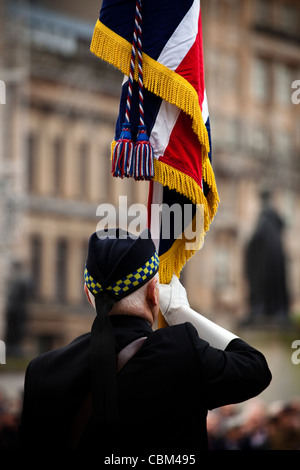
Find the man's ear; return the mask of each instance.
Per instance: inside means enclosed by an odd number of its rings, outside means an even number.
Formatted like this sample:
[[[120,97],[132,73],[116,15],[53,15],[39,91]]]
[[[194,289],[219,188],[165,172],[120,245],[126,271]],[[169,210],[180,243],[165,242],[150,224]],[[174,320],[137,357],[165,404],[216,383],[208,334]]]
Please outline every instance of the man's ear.
[[[147,287],[146,296],[149,303],[152,307],[156,307],[159,303],[159,294],[158,285],[157,287],[158,280],[157,278],[153,278],[148,284]]]

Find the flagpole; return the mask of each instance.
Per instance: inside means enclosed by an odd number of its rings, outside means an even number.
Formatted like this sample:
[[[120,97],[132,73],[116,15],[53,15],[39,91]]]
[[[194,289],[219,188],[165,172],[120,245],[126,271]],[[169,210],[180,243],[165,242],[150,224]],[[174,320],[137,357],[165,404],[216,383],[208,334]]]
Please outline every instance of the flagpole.
[[[164,328],[168,326],[168,324],[165,319],[161,311],[162,310],[159,310],[158,319],[158,329],[160,329]],[[171,282],[171,278],[169,279],[164,279],[164,285],[165,283],[167,284]]]
[[[168,325],[164,317],[161,312],[162,311],[159,311],[158,320],[158,329],[161,329],[167,327]]]

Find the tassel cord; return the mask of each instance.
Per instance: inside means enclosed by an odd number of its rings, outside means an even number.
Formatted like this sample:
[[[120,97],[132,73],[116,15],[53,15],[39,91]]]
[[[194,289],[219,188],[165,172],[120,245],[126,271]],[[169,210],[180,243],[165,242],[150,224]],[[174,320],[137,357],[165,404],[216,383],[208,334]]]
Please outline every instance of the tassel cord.
[[[130,72],[128,86],[128,90],[126,106],[125,119],[126,123],[129,123],[130,121],[131,104],[133,89],[133,85],[135,69],[136,56],[138,44],[139,26],[139,22],[138,9],[136,8],[134,28],[134,32],[133,37],[131,53],[130,68]],[[138,0],[139,4],[140,0]]]
[[[116,144],[114,151],[112,166],[112,172],[114,176],[122,178],[132,176],[137,180],[151,180],[154,176],[153,148],[150,143],[144,120],[143,65],[142,40],[142,0],[136,0],[135,20],[130,62],[130,68],[125,115],[125,120],[120,138]],[[138,66],[139,120],[138,133],[135,146],[132,139],[130,119],[132,111],[132,105],[133,85],[136,69],[136,65]]]
[[[135,178],[137,180],[151,180],[154,176],[153,153],[153,149],[150,143],[144,120],[144,99],[143,68],[142,41],[142,4],[141,0],[137,0],[136,7],[136,16],[138,20],[137,55],[138,53],[138,74],[139,96],[139,124],[138,135],[135,150],[136,167]]]
[[[137,31],[138,31],[137,42],[138,66],[138,73],[139,95],[139,118],[140,118],[139,122],[140,126],[145,126],[144,119],[144,103],[143,86],[144,88],[143,81],[143,68],[142,45],[142,9],[141,0],[137,0],[137,7],[136,16],[138,20]]]

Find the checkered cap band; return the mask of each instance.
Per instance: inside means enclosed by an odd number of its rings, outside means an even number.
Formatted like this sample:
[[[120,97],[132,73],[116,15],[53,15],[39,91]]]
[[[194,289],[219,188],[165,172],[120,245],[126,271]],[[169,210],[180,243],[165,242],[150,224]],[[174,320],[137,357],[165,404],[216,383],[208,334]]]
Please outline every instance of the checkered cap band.
[[[85,268],[84,276],[85,282],[87,286],[91,293],[95,295],[106,290],[112,292],[115,296],[119,296],[131,290],[136,290],[137,286],[142,285],[146,279],[158,271],[159,263],[159,258],[157,252],[141,267],[132,273],[127,275],[126,277],[105,288],[102,287],[101,284],[94,280],[92,276],[88,272],[87,268]]]

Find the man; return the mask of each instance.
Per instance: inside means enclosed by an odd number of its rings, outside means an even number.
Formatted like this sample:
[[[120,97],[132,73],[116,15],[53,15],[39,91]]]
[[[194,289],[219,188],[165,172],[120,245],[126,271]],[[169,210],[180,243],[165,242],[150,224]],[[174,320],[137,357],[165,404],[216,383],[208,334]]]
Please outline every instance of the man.
[[[47,353],[31,362],[26,373],[24,401],[20,435],[22,446],[27,449],[36,448],[50,452],[72,448],[108,455],[110,451],[131,455],[163,452],[192,453],[208,448],[206,426],[207,410],[246,400],[258,394],[268,386],[272,376],[262,354],[231,333],[204,318],[189,307],[185,291],[176,277],[167,285],[158,287],[157,273],[159,265],[157,253],[149,232],[137,238],[118,229],[113,237],[103,233],[94,233],[90,239],[85,272],[85,290],[89,300],[97,312],[92,331],[78,338],[64,348]],[[115,351],[120,358],[128,345],[139,345],[128,356],[122,369],[117,373]],[[160,309],[171,327],[152,331]]]

